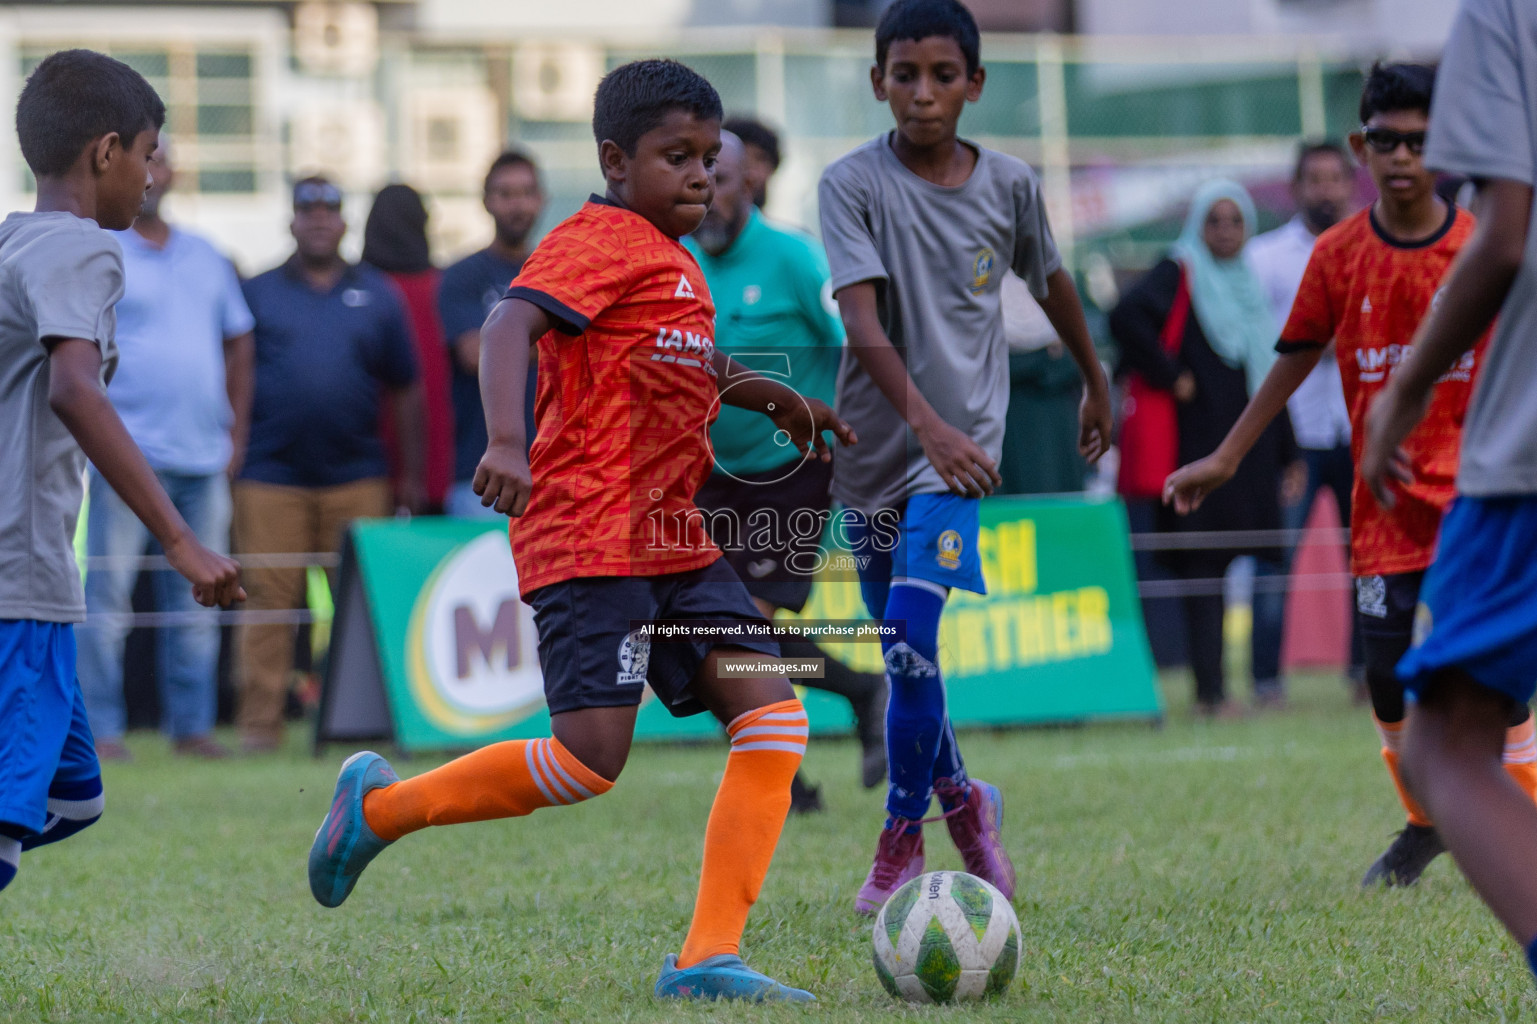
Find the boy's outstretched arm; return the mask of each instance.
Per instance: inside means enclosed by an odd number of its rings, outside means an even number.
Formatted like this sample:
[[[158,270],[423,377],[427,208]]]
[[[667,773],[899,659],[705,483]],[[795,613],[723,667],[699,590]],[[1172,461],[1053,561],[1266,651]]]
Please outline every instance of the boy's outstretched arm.
[[[978,498],[991,493],[1003,482],[993,459],[964,432],[945,422],[926,400],[907,371],[906,365],[885,333],[879,321],[876,286],[872,280],[843,287],[836,296],[852,354],[913,431],[931,464],[953,494]]]
[[[1379,503],[1390,509],[1396,500],[1388,486],[1389,477],[1408,483],[1411,475],[1401,445],[1425,414],[1435,382],[1484,335],[1501,308],[1523,260],[1534,190],[1530,184],[1506,179],[1488,179],[1478,186],[1478,220],[1472,236],[1456,257],[1442,289],[1416,333],[1411,349],[1369,409],[1359,472]]]
[[[247,597],[240,583],[240,567],[234,560],[206,549],[177,511],[110,403],[101,384],[102,353],[94,342],[73,338],[53,338],[49,344],[49,405],[99,472],[160,543],[171,566],[191,583],[194,598],[203,606],[224,606]]]
[[[792,444],[798,452],[805,452],[809,444],[823,462],[831,461],[831,452],[823,436],[823,431],[831,431],[843,446],[858,443],[852,428],[821,400],[805,397],[780,381],[759,374],[737,362],[719,349],[715,349],[712,361],[723,403],[765,414],[789,435]]]
[[[1213,453],[1175,471],[1166,480],[1163,491],[1163,504],[1172,504],[1180,515],[1196,510],[1208,495],[1233,476],[1242,460],[1268,426],[1285,407],[1287,401],[1318,364],[1325,350],[1321,348],[1306,348],[1280,355],[1236,422]]]
[[[1108,383],[1093,346],[1079,296],[1069,274],[1060,268],[1047,277],[1048,294],[1039,304],[1076,363],[1085,382],[1084,396],[1080,406],[1079,453],[1091,464],[1095,463],[1109,447],[1113,421]]]
[[[531,302],[516,297],[501,300],[490,313],[480,333],[479,381],[489,441],[471,484],[484,506],[514,517],[524,514],[533,487],[527,457],[524,400],[531,347],[554,326],[548,314]]]

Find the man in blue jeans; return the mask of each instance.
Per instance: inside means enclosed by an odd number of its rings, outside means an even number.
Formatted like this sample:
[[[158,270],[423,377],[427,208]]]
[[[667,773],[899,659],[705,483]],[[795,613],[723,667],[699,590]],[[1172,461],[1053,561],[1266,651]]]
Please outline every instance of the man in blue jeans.
[[[160,203],[174,180],[164,139],[150,162],[152,184],[133,229],[117,233],[125,265],[125,294],[117,306],[118,336],[122,359],[107,394],[172,501],[206,547],[228,554],[231,511],[229,477],[242,459],[251,401],[253,321],[233,266],[204,239],[168,224],[161,216]],[[126,720],[123,686],[123,653],[139,556],[159,552],[147,529],[92,466],[90,470],[87,555],[114,560],[89,569],[86,580],[87,622],[78,629],[78,673],[99,758],[125,760],[130,756],[123,742]],[[157,629],[157,658],[162,727],[177,754],[219,758],[228,752],[211,737],[216,711],[219,626],[203,612],[196,623]],[[199,610],[188,588],[173,571],[153,572],[156,608],[172,614]]]

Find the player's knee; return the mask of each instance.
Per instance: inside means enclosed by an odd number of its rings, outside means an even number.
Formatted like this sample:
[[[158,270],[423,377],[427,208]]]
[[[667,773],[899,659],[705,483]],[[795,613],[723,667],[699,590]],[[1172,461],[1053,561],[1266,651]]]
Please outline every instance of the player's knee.
[[[584,766],[608,782],[616,782],[627,763],[629,744],[607,744],[599,740],[561,737],[561,741],[567,751]]]

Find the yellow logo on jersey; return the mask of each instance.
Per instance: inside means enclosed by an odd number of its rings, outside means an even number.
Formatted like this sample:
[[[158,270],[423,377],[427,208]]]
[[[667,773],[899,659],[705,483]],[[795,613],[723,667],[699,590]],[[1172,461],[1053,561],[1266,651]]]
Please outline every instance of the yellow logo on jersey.
[[[963,542],[960,534],[954,530],[946,530],[938,537],[938,552],[937,561],[941,567],[952,570],[958,569],[963,547]]]
[[[979,294],[985,289],[990,280],[995,263],[995,253],[989,248],[984,247],[977,254],[974,260],[972,269],[973,279],[970,290],[974,295]]]

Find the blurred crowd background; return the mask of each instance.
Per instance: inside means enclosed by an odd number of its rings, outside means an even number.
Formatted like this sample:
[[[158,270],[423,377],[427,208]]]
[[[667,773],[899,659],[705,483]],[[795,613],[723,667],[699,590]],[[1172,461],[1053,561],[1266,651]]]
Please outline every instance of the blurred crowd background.
[[[435,259],[450,262],[490,239],[479,201],[485,167],[509,140],[534,153],[545,169],[550,200],[541,229],[565,216],[599,183],[589,124],[592,91],[604,71],[635,57],[665,54],[686,61],[713,81],[729,111],[755,114],[782,133],[784,162],[767,212],[796,224],[815,225],[815,183],[824,164],[889,126],[888,112],[871,98],[867,76],[878,0],[596,0],[566,6],[539,0],[400,0],[376,3],[12,4],[0,10],[0,86],[10,95],[42,56],[67,45],[106,51],[142,71],[165,99],[182,175],[169,213],[204,230],[249,275],[287,256],[289,183],[323,170],[357,201],[391,181],[408,181],[426,196]],[[1219,171],[1258,187],[1258,203],[1272,221],[1281,214],[1293,145],[1301,137],[1339,136],[1351,127],[1363,69],[1375,58],[1435,57],[1455,7],[1444,0],[975,0],[989,77],[985,95],[962,124],[971,138],[1029,160],[1043,174],[1060,242],[1078,270],[1145,268],[1177,230],[1180,205],[1197,182]],[[30,184],[9,124],[0,126],[0,195],[9,209],[27,204]],[[347,216],[360,229],[368,203],[353,201]],[[349,251],[356,257],[362,237],[353,231]]]

